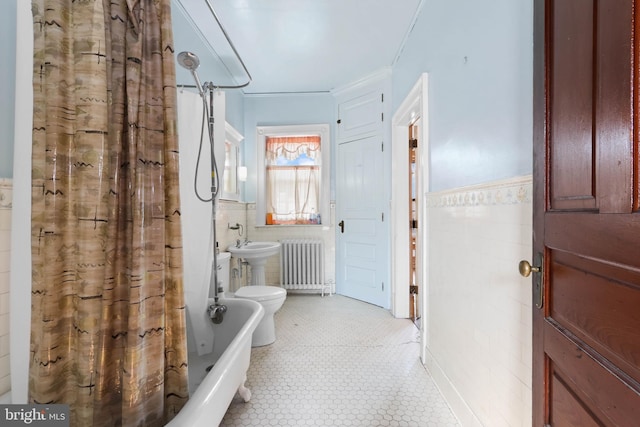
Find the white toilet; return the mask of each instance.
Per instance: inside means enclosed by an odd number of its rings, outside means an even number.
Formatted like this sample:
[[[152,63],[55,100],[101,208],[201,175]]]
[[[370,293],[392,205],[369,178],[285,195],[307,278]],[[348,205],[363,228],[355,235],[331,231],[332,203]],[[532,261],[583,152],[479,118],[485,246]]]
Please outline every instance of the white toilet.
[[[286,290],[280,287],[263,285],[248,285],[240,288],[235,292],[234,297],[239,298],[250,299],[260,303],[263,307],[265,311],[264,316],[260,323],[253,333],[252,342],[252,347],[257,347],[271,344],[276,340],[275,330],[274,315],[282,306],[286,298]],[[219,284],[222,288],[222,292],[217,293],[219,297],[232,297],[229,291],[230,275],[229,265],[230,263],[230,252],[220,252],[217,256],[217,262],[219,266],[218,275],[218,280]],[[214,291],[213,283],[211,283],[209,294],[210,299],[214,297]]]
[[[249,285],[239,288],[235,293],[235,297],[238,298],[250,299],[260,303],[263,307],[265,311],[264,316],[260,323],[253,333],[252,343],[252,347],[257,347],[271,344],[276,340],[274,315],[282,306],[286,298],[287,293],[285,289],[280,287],[264,285]]]

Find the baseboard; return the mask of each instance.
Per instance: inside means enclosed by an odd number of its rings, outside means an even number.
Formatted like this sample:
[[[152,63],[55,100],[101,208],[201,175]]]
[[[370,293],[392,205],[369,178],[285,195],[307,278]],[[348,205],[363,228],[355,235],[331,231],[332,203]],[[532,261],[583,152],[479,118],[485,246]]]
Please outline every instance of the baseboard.
[[[450,407],[454,415],[458,420],[462,427],[484,427],[478,419],[459,393],[454,385],[440,367],[433,355],[426,349],[425,356],[424,365],[432,377],[436,385]]]

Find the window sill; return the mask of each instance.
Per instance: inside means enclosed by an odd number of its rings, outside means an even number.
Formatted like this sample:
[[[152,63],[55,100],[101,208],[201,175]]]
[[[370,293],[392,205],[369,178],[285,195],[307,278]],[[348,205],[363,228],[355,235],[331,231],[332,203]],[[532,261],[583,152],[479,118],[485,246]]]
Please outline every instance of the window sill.
[[[296,228],[305,227],[314,228],[318,227],[327,228],[330,226],[323,224],[268,224],[270,225],[264,224],[260,224],[262,225],[255,225],[255,228]]]

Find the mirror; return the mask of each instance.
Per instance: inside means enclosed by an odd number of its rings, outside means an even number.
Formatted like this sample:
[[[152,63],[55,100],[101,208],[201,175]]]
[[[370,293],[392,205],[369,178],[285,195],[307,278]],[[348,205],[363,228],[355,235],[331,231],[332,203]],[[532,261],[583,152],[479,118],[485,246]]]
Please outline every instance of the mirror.
[[[221,199],[239,201],[240,199],[240,189],[238,177],[238,168],[240,165],[240,144],[243,139],[242,135],[228,123],[225,123],[225,156],[223,176],[223,186],[221,194]]]

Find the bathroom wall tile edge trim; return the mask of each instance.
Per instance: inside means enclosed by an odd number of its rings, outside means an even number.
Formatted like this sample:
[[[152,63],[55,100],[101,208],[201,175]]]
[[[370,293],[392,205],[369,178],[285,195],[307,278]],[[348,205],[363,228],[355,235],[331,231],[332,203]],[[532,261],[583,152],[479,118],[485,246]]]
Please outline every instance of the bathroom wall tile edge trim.
[[[505,205],[528,204],[532,203],[532,175],[524,175],[526,176],[517,177],[469,186],[429,193],[426,193],[426,203],[428,208],[442,208],[489,205]]]
[[[12,190],[13,186],[12,179],[6,178],[0,178],[0,209],[12,209]]]

